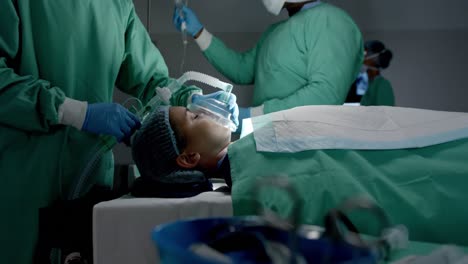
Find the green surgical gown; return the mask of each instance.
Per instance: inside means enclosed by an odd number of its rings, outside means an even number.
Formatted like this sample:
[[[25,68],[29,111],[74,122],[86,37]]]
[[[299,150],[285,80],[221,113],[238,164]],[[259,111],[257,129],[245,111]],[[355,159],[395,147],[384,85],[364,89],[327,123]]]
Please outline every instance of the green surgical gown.
[[[0,263],[31,264],[33,250],[37,239],[38,209],[47,206],[56,199],[67,198],[73,181],[88,161],[94,147],[100,140],[98,136],[58,124],[58,108],[66,97],[91,103],[100,102],[111,102],[115,86],[124,92],[137,97],[145,102],[153,96],[155,86],[165,87],[170,80],[166,64],[157,48],[153,45],[146,30],[137,16],[131,0],[1,0],[0,5],[0,210]],[[89,185],[94,183],[111,184],[113,172],[112,153],[108,152],[97,166],[96,177],[90,180]],[[172,104],[183,105],[195,87],[185,87],[172,97]]]
[[[388,80],[381,76],[377,76],[375,79],[370,82],[368,89],[362,98],[360,104],[364,106],[395,106],[395,100],[393,90],[391,85]]]
[[[352,19],[343,11],[331,5],[323,3],[315,7],[299,12],[287,20],[270,26],[262,35],[255,47],[243,53],[236,52],[228,48],[217,38],[213,37],[211,44],[203,53],[214,67],[235,84],[254,84],[253,106],[258,106],[264,104],[264,114],[303,105],[339,105],[344,103],[348,90],[358,73],[363,61],[363,45],[360,31]]]

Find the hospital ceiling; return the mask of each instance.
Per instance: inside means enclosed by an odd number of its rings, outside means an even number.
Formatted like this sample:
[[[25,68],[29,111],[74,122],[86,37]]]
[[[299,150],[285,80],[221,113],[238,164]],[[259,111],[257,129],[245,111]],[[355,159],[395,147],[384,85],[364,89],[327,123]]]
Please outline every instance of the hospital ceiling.
[[[345,9],[352,16],[363,31],[387,30],[391,31],[410,30],[468,30],[468,19],[466,15],[468,8],[468,0],[450,0],[444,1],[434,0],[332,0],[330,2]],[[259,0],[189,0],[189,6],[195,10],[202,23],[212,32],[261,32],[270,24],[286,17],[284,12],[278,17],[268,14]],[[151,33],[175,33],[172,23],[173,0],[151,0]],[[142,20],[146,25],[147,0],[134,0],[139,14]]]

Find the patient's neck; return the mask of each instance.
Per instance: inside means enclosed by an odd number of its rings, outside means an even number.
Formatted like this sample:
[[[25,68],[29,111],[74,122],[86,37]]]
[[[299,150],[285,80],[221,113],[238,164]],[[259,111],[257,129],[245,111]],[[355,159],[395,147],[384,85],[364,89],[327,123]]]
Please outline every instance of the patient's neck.
[[[225,147],[224,149],[220,151],[216,157],[217,163],[217,168],[218,170],[220,166],[227,154],[228,147]]]
[[[208,158],[209,157],[204,158],[199,164],[199,168],[203,171],[209,172],[212,173],[217,171],[225,156],[226,156],[228,147],[226,145],[226,147],[222,149],[216,154]]]

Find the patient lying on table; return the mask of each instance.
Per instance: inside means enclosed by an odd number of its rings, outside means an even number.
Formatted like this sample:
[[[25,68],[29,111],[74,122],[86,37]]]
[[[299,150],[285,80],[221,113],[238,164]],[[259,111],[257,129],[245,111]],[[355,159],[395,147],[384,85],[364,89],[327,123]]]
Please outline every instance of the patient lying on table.
[[[459,127],[453,130],[441,131],[435,129],[448,120],[443,112],[394,108],[403,118],[398,120],[397,115],[384,122],[373,132],[360,125],[362,133],[376,134],[376,140],[362,143],[364,147],[346,148],[343,142],[348,141],[354,147],[360,136],[342,141],[337,135],[320,143],[310,141],[309,134],[318,134],[309,127],[301,131],[290,131],[289,137],[299,146],[297,150],[282,149],[280,139],[287,132],[275,134],[277,151],[268,150],[258,151],[261,139],[256,137],[255,132],[231,144],[229,130],[209,120],[194,114],[181,107],[159,107],[136,134],[132,143],[132,154],[141,174],[138,185],[144,187],[133,193],[146,196],[183,197],[211,189],[208,178],[212,176],[223,177],[232,188],[234,215],[249,215],[257,213],[254,201],[258,198],[251,192],[258,178],[282,173],[287,175],[300,194],[302,205],[301,223],[320,225],[325,213],[345,199],[357,195],[364,195],[371,198],[383,209],[393,224],[404,224],[410,229],[410,239],[430,242],[468,245],[468,231],[465,227],[468,217],[466,188],[468,184],[468,142],[465,129]],[[299,111],[305,111],[307,116],[324,115],[345,109],[344,115],[348,120],[350,111],[361,111],[367,109],[378,111],[385,108],[340,108],[331,107],[299,108],[276,113],[268,118],[276,122],[265,124],[265,130],[281,131],[281,127],[295,127],[302,122],[309,124],[314,122],[295,119]],[[275,190],[259,198],[261,205],[282,214],[291,208],[291,202],[286,200]],[[369,219],[356,218],[352,221],[365,232]],[[357,127],[344,126],[338,133],[349,133]],[[390,149],[385,147],[390,137],[397,147]],[[426,120],[415,126],[411,116]],[[329,122],[325,124],[315,121],[322,128],[331,126]],[[413,136],[410,141],[401,131]],[[395,124],[400,124],[403,129],[395,129]],[[308,142],[298,144],[304,137]],[[466,118],[466,114],[460,113],[461,119]],[[366,115],[366,110],[356,116]],[[314,148],[314,144],[325,148]],[[379,140],[381,134],[386,135]],[[384,145],[384,149],[378,147]]]

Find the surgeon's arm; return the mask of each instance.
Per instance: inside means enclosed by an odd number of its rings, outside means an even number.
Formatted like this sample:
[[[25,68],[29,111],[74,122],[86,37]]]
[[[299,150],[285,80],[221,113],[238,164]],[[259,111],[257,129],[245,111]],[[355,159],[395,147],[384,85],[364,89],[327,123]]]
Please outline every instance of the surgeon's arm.
[[[59,116],[58,112],[59,106],[63,104],[65,97],[63,92],[60,88],[52,86],[48,81],[39,79],[30,75],[20,75],[15,72],[14,66],[20,54],[20,35],[19,37],[20,20],[12,0],[1,0],[0,5],[1,14],[0,17],[0,126],[13,128],[26,131],[43,132],[47,132],[51,126],[59,123]]]
[[[229,48],[219,39],[215,37],[205,29],[203,29],[200,35],[196,40],[196,41],[204,55],[215,68],[233,83],[241,85],[253,84],[255,79],[254,77],[255,71],[255,63],[257,51],[260,44],[258,43],[256,46],[249,50],[244,52],[238,52]]]
[[[160,52],[152,42],[148,33],[135,12],[134,6],[132,2],[130,1],[129,11],[129,15],[127,27],[125,34],[125,52],[117,80],[116,84],[119,89],[140,99],[145,103],[149,101],[155,94],[155,88],[160,87],[167,87],[173,80],[168,75],[168,69]],[[200,89],[194,86],[184,86],[171,96],[171,105],[185,106],[193,93],[201,93]]]

